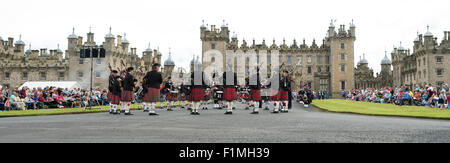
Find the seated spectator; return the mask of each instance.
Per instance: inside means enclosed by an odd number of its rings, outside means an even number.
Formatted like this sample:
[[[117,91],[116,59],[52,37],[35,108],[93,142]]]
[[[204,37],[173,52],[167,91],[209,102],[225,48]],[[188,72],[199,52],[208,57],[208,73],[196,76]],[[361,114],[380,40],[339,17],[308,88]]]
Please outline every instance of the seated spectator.
[[[29,94],[25,97],[24,102],[27,110],[28,109],[35,109],[36,102],[34,100],[31,96],[31,94]]]

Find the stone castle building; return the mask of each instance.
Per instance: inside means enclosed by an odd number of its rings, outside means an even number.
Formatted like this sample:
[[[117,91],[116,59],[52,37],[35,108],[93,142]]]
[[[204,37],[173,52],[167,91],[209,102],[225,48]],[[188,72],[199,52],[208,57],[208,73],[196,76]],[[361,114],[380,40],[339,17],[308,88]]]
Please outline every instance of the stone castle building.
[[[357,66],[354,71],[355,73],[355,89],[359,89],[374,88],[379,89],[387,87],[392,87],[393,85],[393,79],[392,64],[391,60],[387,57],[387,52],[385,52],[385,55],[381,62],[381,73],[376,73],[375,77],[374,74],[373,69],[368,67],[368,63],[369,63],[365,57],[365,54],[363,54],[363,58],[359,60]]]
[[[83,88],[90,88],[91,60],[93,61],[93,71],[92,75],[93,83],[93,88],[108,88],[108,78],[110,74],[109,65],[114,69],[124,70],[129,66],[135,67],[135,77],[140,81],[145,74],[146,70],[150,71],[152,63],[161,63],[162,53],[157,49],[151,49],[150,46],[143,52],[142,57],[137,56],[137,48],[131,48],[130,43],[126,38],[126,33],[123,37],[120,35],[113,35],[110,28],[109,33],[105,36],[103,44],[97,44],[94,40],[94,33],[91,32],[87,33],[87,39],[83,44],[83,37],[75,35],[75,28],[68,38],[68,49],[64,52],[58,48],[47,52],[47,49],[31,50],[31,44],[29,49],[25,51],[25,43],[20,39],[13,44],[14,38],[9,38],[5,42],[0,36],[0,85],[11,87],[19,86],[28,81],[78,81]],[[85,47],[104,48],[106,53],[105,58],[80,58],[80,49]],[[175,64],[169,56],[168,64],[164,74],[170,74]]]
[[[248,44],[244,39],[240,45],[236,35],[230,36],[228,25],[224,23],[219,29],[214,25],[208,27],[203,24],[200,28],[200,38],[202,42],[202,64],[204,68],[209,65],[214,64],[215,58],[205,62],[204,58],[207,51],[214,50],[220,51],[223,55],[224,66],[223,70],[225,70],[226,50],[243,50],[241,51],[255,50],[258,60],[258,65],[262,61],[267,61],[270,68],[270,50],[279,50],[280,57],[279,60],[281,65],[284,63],[283,69],[288,70],[293,78],[292,86],[294,91],[298,91],[302,85],[308,84],[313,90],[327,90],[333,93],[333,96],[338,96],[342,90],[346,90],[354,88],[354,43],[356,36],[355,26],[352,21],[348,30],[346,30],[345,25],[341,25],[336,32],[333,20],[328,28],[327,35],[322,41],[322,45],[318,45],[314,39],[311,45],[307,45],[304,39],[302,44],[298,44],[295,39],[292,45],[287,45],[285,40],[278,46],[274,39],[272,45],[267,45],[264,39],[261,44],[256,44],[254,39],[252,44]],[[267,50],[268,58],[259,58],[259,50]],[[249,65],[254,65],[249,63],[248,57],[245,63],[246,73],[248,74]]]
[[[440,44],[438,42],[438,38],[433,36],[428,27],[427,28],[427,32],[423,35],[418,33],[414,43],[413,52],[401,46],[397,48],[394,48],[391,54],[393,69],[393,86],[407,85],[410,86],[417,84],[423,86],[427,84],[431,84],[434,86],[438,86],[450,82],[450,66],[447,65],[450,63],[450,36],[449,38],[450,31],[444,31],[444,36]]]

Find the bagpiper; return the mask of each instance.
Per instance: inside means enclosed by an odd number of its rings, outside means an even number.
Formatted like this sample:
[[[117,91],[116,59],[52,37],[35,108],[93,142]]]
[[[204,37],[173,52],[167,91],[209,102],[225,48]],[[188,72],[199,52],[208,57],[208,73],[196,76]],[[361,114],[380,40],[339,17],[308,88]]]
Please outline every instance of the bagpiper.
[[[252,76],[250,76],[248,84],[250,89],[249,102],[249,108],[252,108],[252,110],[251,114],[258,114],[259,112],[259,101],[261,101],[261,85],[260,78],[259,69],[257,66],[256,70],[252,70],[254,71]],[[254,83],[255,82],[257,83]]]
[[[152,71],[148,72],[144,77],[143,79],[144,83],[144,90],[146,90],[146,93],[143,99],[144,103],[144,112],[148,111],[150,116],[158,115],[156,112],[156,102],[160,102],[160,88],[163,81],[161,73],[159,72],[159,68],[160,64],[156,63],[152,65]]]
[[[120,114],[120,112],[117,112],[117,105],[121,104],[120,103],[121,92],[120,83],[121,79],[119,75],[117,70],[112,70],[109,79],[109,85],[108,89],[109,91],[107,95],[107,97],[110,102],[110,114]]]
[[[124,107],[125,115],[133,115],[130,111],[131,102],[133,101],[133,92],[135,85],[134,86],[135,81],[134,76],[131,74],[134,72],[134,68],[132,67],[128,67],[130,68],[127,68],[125,77],[122,82],[122,86],[121,101],[122,102]],[[121,109],[122,111],[122,108]]]
[[[173,108],[175,107],[175,103],[177,100],[178,96],[178,92],[175,86],[174,85],[173,81],[171,77],[168,77],[168,81],[166,83],[164,87],[166,95],[166,101],[168,102],[167,107],[167,111],[173,111],[172,107]]]
[[[288,71],[283,71],[282,75],[280,79],[280,88],[278,92],[278,101],[280,105],[278,105],[282,108],[281,111],[283,113],[287,113],[288,111],[289,94],[291,86],[291,83],[288,75]]]
[[[237,82],[237,74],[234,72],[229,68],[228,69],[225,73],[224,71],[222,78],[223,78],[223,95],[222,100],[225,101],[226,101],[226,110],[225,114],[232,114],[234,100],[235,102],[237,99],[237,93],[236,91],[238,83]]]
[[[194,71],[191,75],[191,81],[189,101],[193,102],[192,103],[192,106],[191,115],[200,115],[200,113],[198,111],[199,107],[200,109],[201,102],[205,100],[205,90],[207,86],[206,82],[207,83],[208,83],[204,74],[201,70],[201,65],[197,65],[196,69]]]

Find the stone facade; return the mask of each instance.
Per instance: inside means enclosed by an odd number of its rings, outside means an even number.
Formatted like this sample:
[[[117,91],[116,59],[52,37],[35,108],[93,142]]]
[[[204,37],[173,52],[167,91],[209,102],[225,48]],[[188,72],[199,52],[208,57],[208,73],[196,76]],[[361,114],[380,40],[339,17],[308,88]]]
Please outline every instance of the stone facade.
[[[393,49],[392,54],[393,76],[394,86],[407,85],[409,86],[417,84],[422,86],[427,84],[431,84],[434,86],[439,86],[448,83],[450,80],[450,66],[447,65],[450,63],[450,42],[449,31],[444,31],[444,37],[439,45],[438,39],[431,33],[428,26],[427,32],[423,35],[419,33],[414,42],[413,52],[401,46]]]
[[[373,69],[368,67],[368,62],[365,58],[365,56],[363,53],[363,58],[358,62],[357,66],[354,71],[355,73],[355,89],[359,89],[374,88],[379,89],[393,86],[393,79],[392,64],[391,60],[387,57],[387,53],[386,53],[384,58],[381,63],[381,73],[376,73],[375,77],[374,74]]]
[[[259,58],[259,50],[267,50],[268,56],[271,50],[279,50],[280,58],[280,65],[284,65],[283,69],[288,70],[293,78],[292,88],[297,92],[301,86],[308,84],[313,90],[327,90],[333,93],[334,96],[338,96],[342,90],[346,90],[354,88],[354,41],[356,40],[355,25],[351,22],[350,27],[347,31],[345,25],[341,25],[337,32],[332,20],[328,29],[326,37],[322,40],[322,44],[318,45],[314,39],[311,45],[307,45],[304,39],[302,44],[298,44],[295,39],[292,45],[287,45],[285,40],[278,46],[274,39],[272,45],[267,45],[264,39],[261,44],[256,44],[254,39],[252,44],[248,45],[244,39],[240,46],[236,35],[230,36],[228,25],[224,23],[219,29],[214,24],[209,28],[203,24],[200,28],[200,36],[202,43],[202,62],[203,68],[215,62],[211,58],[211,61],[204,60],[205,54],[215,50],[223,54],[223,70],[225,70],[226,54],[227,49],[235,51],[240,50],[244,51],[255,50],[258,58],[258,64],[262,61],[268,61],[270,67],[270,58]],[[245,69],[249,70],[249,58],[245,62]]]
[[[13,45],[14,39],[10,38],[5,42],[0,36],[0,84],[6,86],[13,87],[22,85],[25,81],[78,81],[83,88],[90,88],[91,63],[93,62],[93,72],[92,74],[93,88],[108,88],[108,78],[110,73],[109,64],[114,69],[124,70],[128,67],[135,67],[135,77],[140,80],[148,69],[149,72],[153,63],[157,63],[161,64],[162,53],[158,50],[152,50],[149,46],[143,53],[142,57],[138,57],[136,48],[129,48],[130,43],[126,38],[126,33],[122,39],[121,35],[114,36],[111,31],[105,37],[105,41],[99,46],[94,40],[94,33],[91,32],[87,33],[87,40],[83,44],[83,37],[75,35],[75,30],[68,38],[68,49],[64,52],[59,49],[51,50],[48,54],[47,49],[35,50],[29,49],[25,51],[25,43],[20,39]],[[84,47],[104,48],[106,52],[105,58],[80,58],[80,50]]]

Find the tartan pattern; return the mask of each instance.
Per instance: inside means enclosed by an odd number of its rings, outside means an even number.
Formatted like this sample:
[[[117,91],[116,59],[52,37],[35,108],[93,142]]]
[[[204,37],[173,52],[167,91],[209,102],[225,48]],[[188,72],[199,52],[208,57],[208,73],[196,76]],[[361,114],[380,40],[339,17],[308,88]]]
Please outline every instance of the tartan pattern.
[[[253,101],[260,101],[261,99],[261,90],[259,89],[252,89],[250,92],[250,100]]]
[[[168,95],[167,93],[166,100],[169,101],[177,101],[178,95],[179,94],[175,94],[169,93]]]
[[[274,101],[288,101],[288,91],[282,90],[278,90],[280,91],[276,92],[276,95],[272,96],[271,95],[271,100]]]
[[[124,90],[123,92],[122,90],[121,97],[121,101],[128,102],[133,101],[133,93],[132,91],[128,91]]]
[[[224,88],[223,93],[222,99],[225,101],[233,101],[237,100],[237,96],[236,89],[234,88]]]
[[[204,89],[200,88],[193,88],[191,92],[189,97],[189,101],[198,102],[200,101],[204,101],[205,99],[205,93]]]
[[[187,99],[186,95],[183,93],[182,95],[181,93],[180,100],[182,101],[186,101]]]
[[[160,90],[157,88],[148,88],[148,90],[143,99],[141,100],[144,102],[152,103],[156,102],[160,102],[161,99],[160,94]]]
[[[120,99],[119,95],[115,95],[111,93],[108,93],[107,96],[108,100],[110,100],[111,104],[117,104],[117,106],[120,102],[121,98]]]

